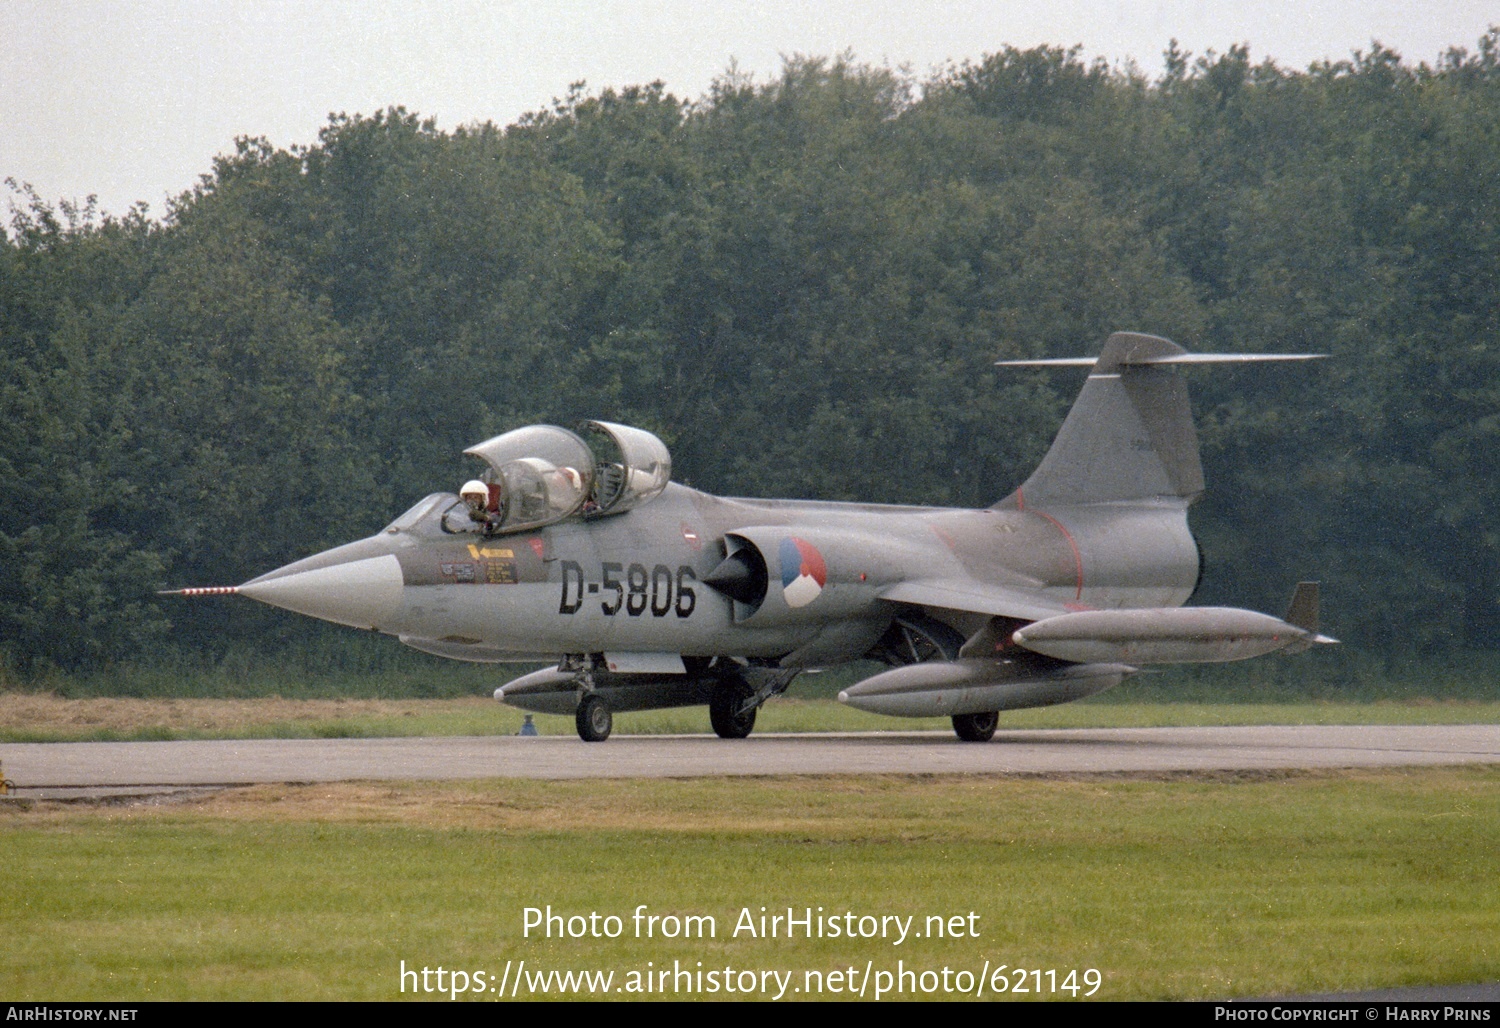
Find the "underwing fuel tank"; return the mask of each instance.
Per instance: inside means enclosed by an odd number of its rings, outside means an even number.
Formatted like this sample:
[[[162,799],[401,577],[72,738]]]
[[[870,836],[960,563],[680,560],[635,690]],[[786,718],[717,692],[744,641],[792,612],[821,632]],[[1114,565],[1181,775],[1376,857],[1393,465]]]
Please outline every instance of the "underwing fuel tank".
[[[1316,643],[1331,643],[1335,640],[1269,615],[1237,608],[1187,607],[1075,612],[1032,623],[1014,632],[1011,639],[1025,648],[1057,659],[1085,663],[1114,661],[1141,664],[1224,662],[1246,659],[1278,651],[1298,652]]]
[[[931,661],[892,669],[863,680],[838,694],[839,701],[855,708],[885,715],[916,717],[974,714],[1064,703],[1112,688],[1136,669],[1119,663],[1103,663],[1043,666],[1008,660],[961,659],[953,661]]]
[[[705,704],[709,702],[716,682],[712,678],[682,674],[646,674],[614,675],[595,673],[596,692],[613,711],[636,711]],[[577,711],[581,694],[576,673],[546,668],[518,678],[495,690],[493,698],[511,706],[538,713],[572,715]]]

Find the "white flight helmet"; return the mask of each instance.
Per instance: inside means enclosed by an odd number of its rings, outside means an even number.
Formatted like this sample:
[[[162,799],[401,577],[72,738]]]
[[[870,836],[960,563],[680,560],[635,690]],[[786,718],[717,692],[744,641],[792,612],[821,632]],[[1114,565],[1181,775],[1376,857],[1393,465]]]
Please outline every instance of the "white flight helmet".
[[[460,490],[460,496],[465,503],[472,508],[481,509],[487,506],[489,501],[489,488],[487,484],[477,479],[466,482]]]

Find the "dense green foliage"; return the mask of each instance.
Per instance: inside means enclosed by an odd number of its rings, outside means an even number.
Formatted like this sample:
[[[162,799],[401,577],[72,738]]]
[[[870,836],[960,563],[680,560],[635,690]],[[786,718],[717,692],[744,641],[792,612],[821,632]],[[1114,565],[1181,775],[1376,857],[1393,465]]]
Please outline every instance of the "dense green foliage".
[[[423,494],[461,481],[464,446],[520,424],[604,417],[653,429],[672,447],[678,478],[720,493],[984,506],[1014,488],[1044,451],[1078,383],[1067,374],[995,371],[996,358],[1091,353],[1112,329],[1153,331],[1200,350],[1329,351],[1324,365],[1193,374],[1209,491],[1194,515],[1209,565],[1198,599],[1279,611],[1297,578],[1323,578],[1326,623],[1366,664],[1500,649],[1500,94],[1500,30],[1468,52],[1414,68],[1383,48],[1295,73],[1236,49],[1196,59],[1172,49],[1161,80],[1082,62],[1072,50],[1006,50],[922,81],[841,60],[794,59],[768,84],[726,76],[700,101],[685,104],[656,85],[590,95],[582,89],[505,129],[484,123],[446,132],[401,109],[331,120],[315,145],[284,150],[247,138],[159,220],[50,203],[17,187],[0,260],[0,652],[15,674],[128,661],[264,659],[306,647],[311,627],[278,611],[159,600],[164,585],[235,583],[320,548],[371,533]]]

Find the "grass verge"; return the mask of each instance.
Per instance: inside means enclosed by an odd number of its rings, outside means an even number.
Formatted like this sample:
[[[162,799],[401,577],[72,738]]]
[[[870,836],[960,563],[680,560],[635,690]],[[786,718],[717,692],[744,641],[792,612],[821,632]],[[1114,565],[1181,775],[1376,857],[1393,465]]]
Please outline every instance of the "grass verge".
[[[484,697],[433,700],[321,699],[208,699],[64,698],[38,693],[0,693],[0,742],[121,741],[246,738],[326,738],[516,734],[522,724],[523,713]],[[1335,703],[1080,703],[1004,713],[1001,729],[1200,726],[1274,724],[1440,724],[1500,722],[1500,702],[1426,700],[1413,702]],[[756,732],[950,730],[946,718],[898,719],[854,710],[831,700],[779,698],[760,710]],[[614,731],[621,734],[674,734],[709,732],[706,707],[617,714]],[[535,721],[540,733],[569,735],[575,732],[572,718],[537,714]]]
[[[629,974],[674,967],[789,972],[789,996],[838,970],[896,970],[978,972],[982,965],[1101,972],[1100,999],[1216,998],[1494,980],[1500,960],[1500,769],[1446,768],[1152,780],[1104,777],[1035,781],[968,776],[341,785],[253,787],[177,806],[0,809],[9,888],[0,891],[0,922],[7,926],[0,993],[11,999],[402,999],[400,965],[495,974],[523,959],[533,973],[579,969],[615,972],[610,989],[629,987]],[[961,919],[962,937],[819,939],[733,935],[743,910],[758,922],[760,908],[861,915]],[[522,926],[528,906],[562,913],[621,917],[621,938],[526,938]],[[711,939],[635,938],[631,914],[643,903],[649,913],[713,917]]]

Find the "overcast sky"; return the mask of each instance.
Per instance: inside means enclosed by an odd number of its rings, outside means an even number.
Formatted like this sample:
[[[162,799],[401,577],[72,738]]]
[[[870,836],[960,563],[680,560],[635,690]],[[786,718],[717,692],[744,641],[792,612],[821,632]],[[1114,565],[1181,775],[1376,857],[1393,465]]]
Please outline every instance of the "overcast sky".
[[[754,2],[750,0],[678,0],[510,2],[381,2],[200,0],[0,0],[0,177],[29,182],[49,201],[97,194],[103,208],[118,214],[140,199],[161,215],[166,197],[189,187],[239,135],[266,136],[277,146],[313,142],[330,112],[369,113],[395,104],[436,118],[442,128],[486,118],[503,125],[565,93],[570,82],[585,80],[592,89],[661,80],[680,97],[697,98],[732,61],[762,82],[778,73],[782,54],[830,55],[849,50],[866,63],[910,66],[917,74],[1010,46],[1081,45],[1087,55],[1134,61],[1151,76],[1161,73],[1161,52],[1173,37],[1194,54],[1247,42],[1254,61],[1269,57],[1297,69],[1319,60],[1340,60],[1378,40],[1413,62],[1432,62],[1451,45],[1470,48],[1500,14],[1496,0],[1070,0]]]

